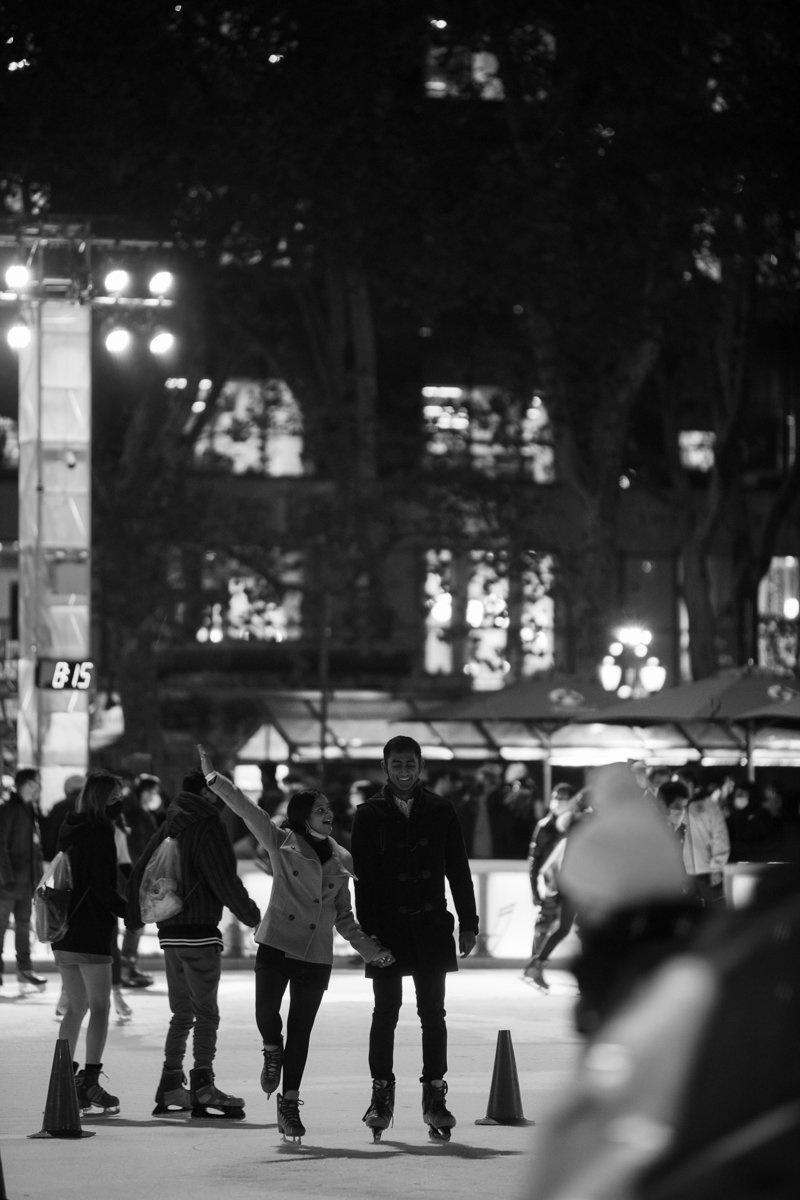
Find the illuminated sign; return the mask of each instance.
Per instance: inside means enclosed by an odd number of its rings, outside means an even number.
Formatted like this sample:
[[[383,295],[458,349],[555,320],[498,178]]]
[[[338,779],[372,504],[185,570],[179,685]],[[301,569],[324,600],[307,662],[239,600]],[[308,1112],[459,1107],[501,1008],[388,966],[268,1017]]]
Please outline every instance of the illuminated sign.
[[[43,689],[58,691],[67,691],[71,690],[86,691],[92,688],[94,681],[94,662],[86,660],[39,659],[37,665],[36,686]]]

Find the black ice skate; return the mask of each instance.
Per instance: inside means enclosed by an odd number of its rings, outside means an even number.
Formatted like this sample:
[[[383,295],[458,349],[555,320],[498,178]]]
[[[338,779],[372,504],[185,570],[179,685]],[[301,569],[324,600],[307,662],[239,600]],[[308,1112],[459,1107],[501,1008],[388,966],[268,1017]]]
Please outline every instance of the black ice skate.
[[[456,1126],[456,1119],[449,1111],[444,1103],[448,1088],[446,1083],[436,1086],[431,1083],[423,1081],[422,1108],[423,1119],[429,1128],[429,1136],[432,1140],[441,1141],[449,1141],[452,1127]]]
[[[186,1081],[181,1069],[170,1070],[164,1069],[157,1089],[155,1100],[156,1104],[152,1116],[179,1116],[189,1111],[192,1107],[193,1102],[189,1091],[186,1086]]]
[[[209,1068],[197,1068],[190,1071],[190,1098],[192,1106],[191,1115],[194,1119],[206,1118],[236,1120],[245,1119],[244,1099],[225,1094],[215,1086],[213,1071]]]
[[[395,1079],[389,1081],[373,1080],[371,1104],[361,1120],[372,1130],[374,1142],[380,1142],[383,1130],[393,1124],[393,1118],[395,1099]]]
[[[43,991],[47,985],[47,979],[35,974],[32,969],[17,969],[17,977],[19,988],[19,995],[24,996]]]
[[[154,982],[153,976],[139,970],[135,959],[131,958],[123,958],[121,964],[121,986],[131,988],[145,988],[151,986]]]
[[[277,1099],[277,1108],[278,1128],[284,1141],[288,1140],[301,1145],[301,1138],[305,1135],[306,1131],[299,1118],[299,1105],[304,1102],[296,1098],[292,1099],[284,1099],[279,1092]]]
[[[79,1106],[83,1114],[101,1115],[108,1114],[118,1114],[120,1110],[120,1103],[119,1098],[107,1092],[99,1083],[99,1076],[102,1068],[102,1063],[93,1069],[89,1067],[76,1073],[75,1080]]]
[[[270,1097],[280,1084],[283,1059],[283,1047],[282,1042],[278,1046],[264,1046],[263,1051],[264,1060],[260,1078],[261,1089]]]

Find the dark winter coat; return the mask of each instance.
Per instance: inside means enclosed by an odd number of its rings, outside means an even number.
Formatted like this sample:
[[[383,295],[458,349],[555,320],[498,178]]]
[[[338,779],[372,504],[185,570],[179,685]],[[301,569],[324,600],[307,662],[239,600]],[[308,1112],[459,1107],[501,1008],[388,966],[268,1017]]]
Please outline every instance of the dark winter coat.
[[[32,895],[42,875],[43,868],[38,821],[35,809],[14,791],[4,805],[0,803],[0,893],[19,898]]]
[[[181,860],[183,907],[180,912],[158,924],[160,945],[183,944],[190,942],[223,942],[219,928],[223,907],[227,907],[237,919],[247,926],[254,927],[260,922],[260,911],[249,895],[237,873],[235,855],[215,804],[209,798],[181,791],[169,805],[164,823],[150,839],[141,855],[133,865],[128,885],[128,903],[126,927],[137,930],[142,924],[139,896],[142,874],[156,847],[168,836],[178,839]]]
[[[90,819],[86,814],[72,812],[63,821],[59,835],[59,849],[67,852],[72,872],[73,889],[66,935],[53,944],[54,950],[110,955],[117,928],[117,917],[124,917],[126,909],[125,899],[117,892],[117,859],[113,824],[105,818]]]
[[[393,952],[397,963],[385,969],[367,967],[367,976],[405,975],[418,971],[444,972],[458,970],[454,933],[454,919],[446,904],[445,880],[449,885],[461,930],[478,932],[478,918],[469,862],[459,821],[451,801],[417,785],[409,819],[399,812],[388,786],[358,807],[354,819],[351,848],[354,862],[356,913],[362,927]]]
[[[558,828],[555,813],[549,813],[536,824],[530,844],[528,857],[530,880],[534,904],[538,905],[541,901],[537,884],[539,873],[544,863],[549,857],[552,851],[564,835]]]

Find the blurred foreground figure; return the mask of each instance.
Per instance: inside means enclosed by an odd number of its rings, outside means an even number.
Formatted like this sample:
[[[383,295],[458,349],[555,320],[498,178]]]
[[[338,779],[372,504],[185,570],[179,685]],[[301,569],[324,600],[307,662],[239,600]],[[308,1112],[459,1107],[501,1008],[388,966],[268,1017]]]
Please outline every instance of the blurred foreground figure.
[[[675,845],[652,806],[635,806],[622,765],[613,765],[594,778],[596,817],[577,830],[562,872],[562,886],[572,894],[584,935],[576,973],[581,993],[576,1020],[588,1037],[579,1070],[538,1154],[527,1198],[542,1200],[787,1200],[800,1196],[800,890],[796,865],[756,866],[746,908],[705,910],[683,894],[680,864],[675,861]]]

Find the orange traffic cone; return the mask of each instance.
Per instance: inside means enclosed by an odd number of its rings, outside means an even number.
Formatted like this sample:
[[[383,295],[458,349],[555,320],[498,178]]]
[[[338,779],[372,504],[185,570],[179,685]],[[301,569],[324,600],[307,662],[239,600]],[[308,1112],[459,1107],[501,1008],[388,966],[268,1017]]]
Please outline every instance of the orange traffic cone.
[[[498,1034],[494,1068],[486,1117],[475,1121],[475,1125],[505,1125],[526,1126],[535,1122],[526,1120],[523,1113],[515,1058],[509,1030],[500,1030]]]
[[[94,1133],[82,1130],[74,1071],[67,1039],[57,1039],[45,1108],[42,1130],[28,1137],[35,1138],[53,1137],[62,1138],[94,1137]]]

